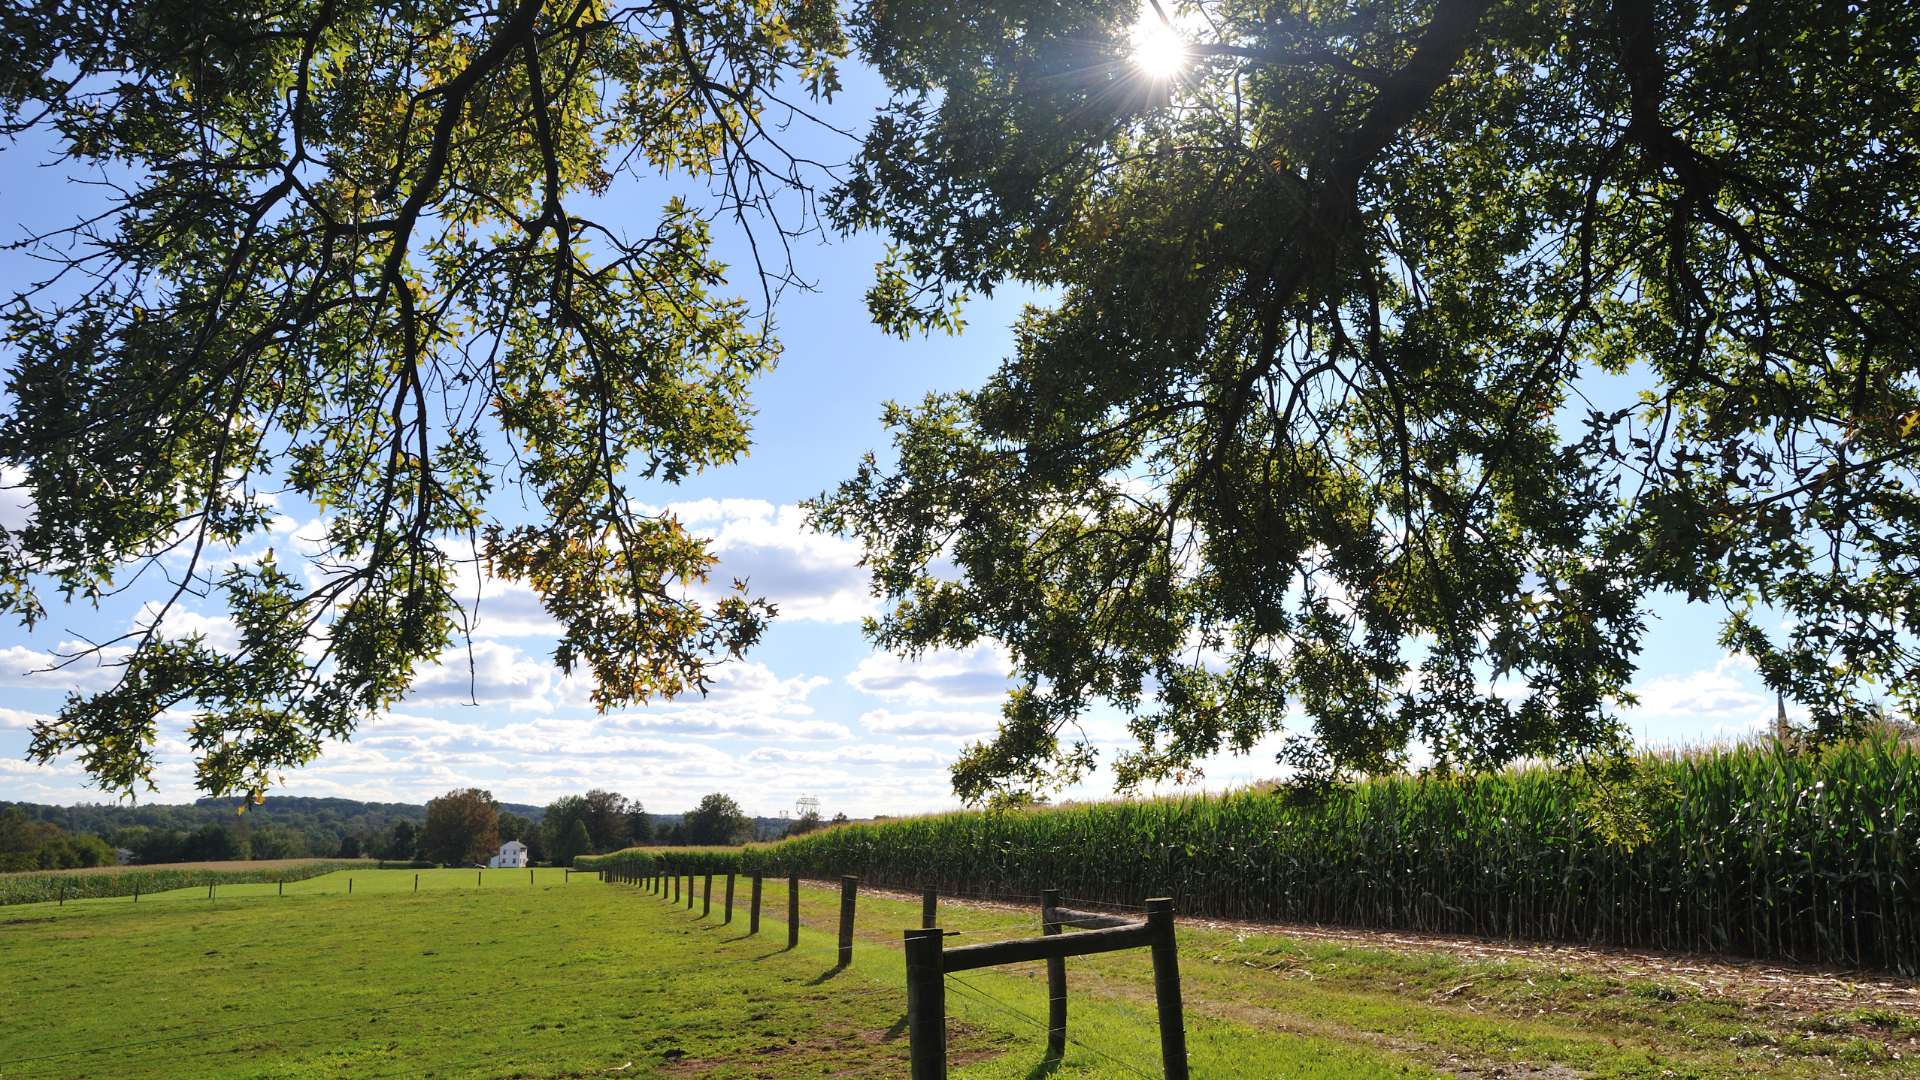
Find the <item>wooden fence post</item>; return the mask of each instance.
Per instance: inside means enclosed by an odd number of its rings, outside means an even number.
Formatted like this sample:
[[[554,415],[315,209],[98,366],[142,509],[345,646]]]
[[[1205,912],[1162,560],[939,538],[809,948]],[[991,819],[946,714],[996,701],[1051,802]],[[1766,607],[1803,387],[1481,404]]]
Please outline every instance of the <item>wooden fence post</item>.
[[[1151,950],[1162,1051],[1164,1075],[1170,1080],[1188,1080],[1189,1076],[1173,914],[1173,901],[1169,898],[1150,898],[1145,903],[1147,924],[1154,934]]]
[[[695,900],[695,882],[694,875],[690,870],[686,876],[686,902],[687,910],[691,911],[693,909]]]
[[[348,883],[349,887],[348,890],[348,894],[351,895],[353,891],[353,878],[349,877]]]
[[[419,888],[420,875],[416,873],[414,878],[413,889],[413,893],[417,895]]]
[[[280,878],[277,883],[277,895],[284,897],[284,878]]]
[[[139,897],[139,884],[136,882],[134,889],[133,902],[137,904]]]
[[[797,874],[789,874],[788,879],[788,949],[797,948],[800,928],[798,887],[799,879]]]
[[[673,901],[676,906],[681,899],[681,879],[676,869],[673,878]]]
[[[1049,999],[1046,1061],[1064,1058],[1067,1004],[1065,961],[1063,957],[1049,957],[1046,962]],[[1060,889],[1042,889],[1042,936],[1056,936],[1064,931],[1056,911],[1060,904]]]
[[[534,869],[529,866],[529,879],[530,887],[534,885]]]
[[[907,1023],[910,1045],[910,1080],[946,1080],[946,1065],[943,950],[943,932],[936,927],[904,930],[907,990]]]
[[[921,913],[921,929],[931,928],[936,926],[938,905],[937,890],[930,886],[923,889]]]
[[[57,906],[64,906],[64,901],[66,897],[67,889],[67,883],[64,877],[61,881],[61,885],[59,897],[59,902]]]
[[[755,935],[759,932],[763,884],[763,876],[757,873],[751,876],[750,895],[750,910],[749,935]]]
[[[702,919],[710,916],[713,880],[713,876],[710,872],[704,875],[702,898]]]
[[[209,882],[208,891],[208,898],[211,902],[214,898],[214,885]]]
[[[476,870],[476,888],[482,887],[483,881],[483,870]]]
[[[736,875],[733,871],[726,874],[725,886],[724,909],[723,925],[730,924],[733,917],[735,882]]]
[[[858,878],[853,876],[843,876],[841,880],[841,901],[839,925],[837,966],[843,968],[849,966],[852,958],[856,899]]]

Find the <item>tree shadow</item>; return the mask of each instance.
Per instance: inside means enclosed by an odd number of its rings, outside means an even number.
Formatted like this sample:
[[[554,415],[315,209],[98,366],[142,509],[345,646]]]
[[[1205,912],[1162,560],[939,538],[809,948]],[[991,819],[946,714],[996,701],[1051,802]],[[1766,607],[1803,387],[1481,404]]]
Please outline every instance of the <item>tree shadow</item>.
[[[835,977],[846,969],[846,964],[837,963],[828,969],[808,982],[804,985],[813,986],[819,985]]]

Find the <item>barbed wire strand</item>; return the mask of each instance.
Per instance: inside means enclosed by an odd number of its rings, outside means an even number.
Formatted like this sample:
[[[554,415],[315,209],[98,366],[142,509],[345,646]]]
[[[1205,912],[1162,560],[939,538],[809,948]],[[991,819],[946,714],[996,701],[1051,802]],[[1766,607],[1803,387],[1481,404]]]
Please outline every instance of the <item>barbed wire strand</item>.
[[[1055,1030],[1046,1022],[989,994],[975,985],[955,975],[947,975],[947,982],[969,991],[984,1002],[1037,1027],[1050,1034]],[[1122,1068],[1133,1074],[1152,1080],[1153,1074],[1131,1063],[1074,1038],[1071,1034],[1062,1031],[1064,1041]]]
[[[1043,921],[1043,926],[1055,926],[1079,929],[1100,929],[1111,928],[1111,923],[1105,919],[1098,920],[1088,919],[1058,919]],[[1107,918],[1119,918],[1116,914]],[[1124,925],[1140,925],[1135,923],[1128,923]]]
[[[1105,907],[1128,912],[1145,912],[1145,907],[1073,897],[1064,897],[1063,902],[1070,905],[1083,905],[1097,907]]]

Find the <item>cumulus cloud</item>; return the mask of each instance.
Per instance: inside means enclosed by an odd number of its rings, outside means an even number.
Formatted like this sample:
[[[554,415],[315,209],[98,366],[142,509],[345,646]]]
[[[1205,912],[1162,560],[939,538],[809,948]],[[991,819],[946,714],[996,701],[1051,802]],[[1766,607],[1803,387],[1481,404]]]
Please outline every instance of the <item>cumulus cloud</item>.
[[[28,492],[22,487],[26,480],[26,471],[16,466],[0,466],[0,527],[9,530],[19,530],[30,524],[35,512],[35,504]]]
[[[871,733],[901,736],[954,736],[984,738],[996,731],[1000,718],[996,713],[940,710],[913,710],[898,712],[882,708],[863,713],[859,720],[864,729]]]
[[[200,614],[177,605],[167,611],[160,631],[169,638],[184,638],[199,635],[208,647],[225,651],[236,650],[240,643],[238,628],[229,616]],[[143,630],[150,625],[161,610],[161,603],[150,601],[142,606],[130,629]]]
[[[1652,678],[1634,687],[1639,704],[1623,714],[1645,744],[1698,744],[1704,740],[1737,739],[1772,727],[1779,705],[1777,697],[1760,682],[1750,658],[1728,653],[1709,668]],[[1804,707],[1788,704],[1788,716],[1798,723],[1808,716]]]
[[[3,707],[0,707],[0,730],[28,730],[36,724],[50,719],[47,715]]]
[[[964,652],[946,649],[936,650],[915,660],[878,652],[862,659],[847,677],[847,682],[860,692],[889,701],[928,705],[989,703],[1001,701],[1008,692],[1010,661],[1004,649],[996,643],[983,642]]]
[[[510,709],[551,709],[561,676],[551,660],[532,658],[511,645],[494,641],[476,641],[468,648],[453,648],[442,654],[437,664],[422,671],[405,701],[415,707],[473,705],[504,707]]]
[[[675,516],[693,532],[708,537],[720,562],[714,577],[723,585],[737,578],[747,580],[751,592],[775,602],[783,620],[850,624],[878,611],[878,603],[869,591],[867,574],[859,564],[861,549],[855,542],[809,530],[800,506],[747,499],[705,499],[673,503],[660,509]]]
[[[117,681],[120,671],[119,663],[131,651],[123,647],[106,648],[93,655],[78,656],[87,646],[83,642],[63,641],[51,651],[43,651],[19,645],[0,648],[0,686],[56,691],[91,692],[109,688]]]
[[[617,722],[622,726],[675,734],[698,736],[734,736],[810,740],[850,739],[852,733],[846,725],[826,721],[754,716],[702,715],[686,711],[666,714],[643,714],[620,718]]]
[[[749,753],[745,760],[751,764],[776,764],[792,766],[841,766],[936,769],[946,764],[948,756],[925,747],[881,744],[858,744],[830,750],[799,750],[781,747],[760,747]]]
[[[1753,663],[1743,656],[1726,655],[1709,668],[1678,675],[1659,676],[1634,689],[1639,701],[1637,712],[1652,716],[1764,722],[1771,719],[1776,707],[1776,700],[1748,676],[1753,670]]]
[[[857,544],[807,529],[804,511],[797,505],[749,499],[700,499],[659,506],[636,506],[643,513],[670,513],[692,532],[707,538],[720,561],[710,584],[690,590],[691,598],[709,601],[719,598],[736,578],[747,580],[751,594],[776,603],[781,621],[853,623],[877,611],[877,601],[870,595]],[[476,639],[558,636],[561,629],[529,586],[488,575],[467,544],[451,541],[442,544],[460,566],[455,594],[472,614],[471,635]],[[322,533],[323,525],[316,520],[295,534],[311,546]]]

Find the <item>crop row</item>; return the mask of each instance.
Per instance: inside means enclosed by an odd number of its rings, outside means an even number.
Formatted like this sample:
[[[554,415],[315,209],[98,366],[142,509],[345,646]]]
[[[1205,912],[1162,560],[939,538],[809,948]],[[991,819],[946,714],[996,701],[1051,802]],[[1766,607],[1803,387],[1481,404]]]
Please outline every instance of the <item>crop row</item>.
[[[186,867],[127,867],[117,870],[96,869],[83,873],[52,871],[0,875],[0,906],[71,899],[131,896],[137,889],[141,895],[204,885],[303,880],[338,870],[372,865],[366,861],[314,859],[291,863],[279,861],[259,865],[246,862]]]
[[[1039,810],[958,813],[842,826],[772,845],[716,850],[639,849],[578,863],[648,869],[664,857],[693,872],[853,874],[875,885],[959,893],[1029,894],[1053,886],[1081,899],[1128,904],[1167,894],[1185,914],[1720,953],[1920,972],[1920,759],[1907,744],[1870,742],[1802,754],[1761,746],[1642,760],[1644,790],[1654,791],[1641,841],[1625,847],[1595,832],[1591,786],[1577,773],[1528,768],[1471,780],[1404,777],[1365,782],[1313,799],[1272,792],[1091,804]]]

